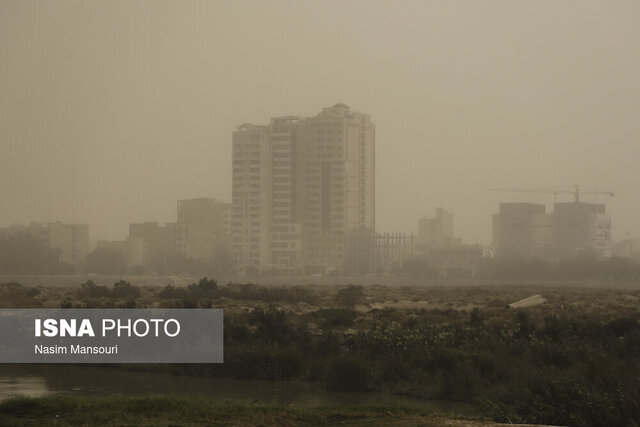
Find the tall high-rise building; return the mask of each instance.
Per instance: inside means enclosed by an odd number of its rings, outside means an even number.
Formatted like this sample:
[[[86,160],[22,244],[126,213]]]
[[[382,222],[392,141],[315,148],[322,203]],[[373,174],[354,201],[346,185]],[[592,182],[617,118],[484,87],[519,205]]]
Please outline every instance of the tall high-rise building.
[[[243,124],[233,134],[233,163],[231,228],[236,266],[241,270],[248,272],[273,272],[289,274],[298,274],[334,271],[349,274],[360,274],[374,270],[375,185],[375,128],[368,115],[351,111],[347,105],[337,104],[312,117],[286,116],[271,119],[270,125]]]
[[[271,156],[269,126],[256,126],[249,124],[242,124],[233,135],[232,163],[233,167],[232,180],[232,203],[231,220],[232,246],[235,265],[247,271],[259,270],[263,266],[267,264],[271,218]]]

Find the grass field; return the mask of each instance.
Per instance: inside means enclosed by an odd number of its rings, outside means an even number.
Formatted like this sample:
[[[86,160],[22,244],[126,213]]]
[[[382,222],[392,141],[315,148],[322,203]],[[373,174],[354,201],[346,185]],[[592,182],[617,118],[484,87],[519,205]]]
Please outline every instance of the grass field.
[[[79,396],[57,396],[37,398],[19,397],[0,403],[0,425],[155,425],[247,425],[310,426],[360,425],[375,426],[398,425],[480,425],[487,426],[493,423],[480,420],[466,419],[458,414],[437,414],[413,408],[387,407],[339,407],[297,408],[282,406],[246,405],[212,401],[204,398],[156,397],[125,397],[119,396],[101,397]]]

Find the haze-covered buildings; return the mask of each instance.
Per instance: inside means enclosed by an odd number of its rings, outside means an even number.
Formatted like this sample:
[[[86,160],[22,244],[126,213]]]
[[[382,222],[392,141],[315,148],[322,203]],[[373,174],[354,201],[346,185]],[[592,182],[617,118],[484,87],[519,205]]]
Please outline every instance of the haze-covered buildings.
[[[395,273],[444,277],[472,277],[476,272],[484,255],[483,247],[476,245],[462,245],[462,239],[454,237],[454,227],[453,214],[438,206],[434,218],[425,217],[418,220],[418,236],[408,235],[404,233],[376,233],[376,262],[378,274]]]
[[[453,214],[440,207],[436,209],[436,215],[432,218],[426,217],[419,219],[418,226],[417,249],[424,252],[430,248],[446,246],[461,245],[461,238],[454,238],[453,225]]]
[[[415,238],[413,234],[399,233],[375,233],[375,249],[376,271],[380,274],[401,270],[406,261],[412,259],[415,255]]]
[[[21,233],[25,233],[35,237],[43,243],[49,248],[58,251],[59,261],[73,267],[77,272],[83,267],[88,253],[89,245],[89,226],[86,224],[69,224],[58,222],[47,223],[33,222],[25,225],[21,224],[9,226],[11,227],[0,228],[0,235],[15,235]]]
[[[213,198],[178,200],[176,239],[177,251],[186,257],[193,259],[212,260],[218,258],[223,251],[228,251],[230,240],[230,204]]]
[[[250,273],[266,272],[286,274],[308,274],[332,272],[347,274],[359,274],[374,271],[375,181],[375,127],[367,114],[354,112],[345,104],[337,104],[312,117],[286,116],[272,118],[269,125],[242,124],[233,134],[233,160],[231,230],[235,265],[239,271]]]
[[[226,258],[229,251],[230,235],[230,204],[213,198],[178,200],[177,211],[177,222],[173,222],[162,225],[156,222],[132,223],[129,227],[129,239],[119,245],[114,242],[109,243],[103,242],[103,246],[108,244],[115,248],[120,248],[127,255],[127,259],[136,258],[141,258],[143,267],[153,266],[157,268],[171,264],[175,265],[185,260],[195,260],[211,263],[219,262],[223,257],[225,262],[230,262]],[[138,241],[142,241],[142,255],[139,256]]]
[[[493,243],[498,257],[519,257],[528,258],[537,257],[557,260],[582,255],[589,255],[598,258],[612,257],[613,249],[611,234],[611,218],[605,211],[605,205],[579,202],[569,202],[567,203],[555,203],[553,212],[547,214],[545,205],[525,203],[500,203],[499,212],[493,216]]]

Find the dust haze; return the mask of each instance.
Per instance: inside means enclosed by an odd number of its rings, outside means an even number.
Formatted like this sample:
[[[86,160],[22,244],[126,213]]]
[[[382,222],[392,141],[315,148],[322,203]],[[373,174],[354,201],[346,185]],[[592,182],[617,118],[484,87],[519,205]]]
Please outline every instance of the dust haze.
[[[148,221],[175,222],[176,200],[203,197],[231,200],[232,131],[243,122],[268,123],[270,118],[290,114],[310,116],[339,102],[370,115],[376,127],[376,231],[417,232],[418,220],[442,206],[455,215],[455,234],[468,243],[491,244],[491,217],[500,202],[519,201],[553,204],[552,194],[491,193],[492,187],[544,187],[576,184],[617,193],[615,198],[589,197],[588,202],[607,202],[614,239],[640,237],[638,192],[640,147],[640,54],[639,3],[632,1],[441,2],[409,1],[288,2],[198,1],[23,2],[0,1],[0,178],[0,226],[37,221],[88,223],[92,240],[126,238],[129,223]]]

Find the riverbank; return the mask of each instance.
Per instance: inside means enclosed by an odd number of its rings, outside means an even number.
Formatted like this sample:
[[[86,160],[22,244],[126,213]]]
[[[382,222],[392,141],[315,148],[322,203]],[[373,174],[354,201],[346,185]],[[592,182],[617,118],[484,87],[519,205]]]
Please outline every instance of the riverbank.
[[[636,380],[640,374],[640,290],[530,286],[440,287],[398,286],[268,286],[233,284],[219,286],[214,280],[203,279],[186,286],[143,287],[120,280],[112,285],[88,281],[77,287],[54,288],[25,286],[15,283],[0,285],[1,302],[5,307],[130,308],[224,308],[224,336],[225,364],[128,365],[120,380],[115,379],[119,369],[107,367],[89,372],[76,367],[66,368],[8,366],[7,392],[15,395],[21,381],[32,394],[40,383],[42,392],[113,396],[119,394],[194,396],[216,401],[243,400],[237,404],[318,408],[331,406],[363,406],[410,407],[404,399],[420,400],[419,410],[432,410],[425,402],[437,402],[439,411],[442,402],[475,407],[477,415],[500,422],[576,425],[631,425],[640,418],[640,396]],[[542,304],[512,309],[511,304],[537,295]],[[36,376],[45,379],[45,384],[31,380]]]
[[[257,405],[222,402],[204,398],[151,396],[140,397],[124,396],[65,396],[57,395],[36,398],[18,397],[0,403],[0,425],[55,425],[59,426],[74,425],[203,425],[253,425],[304,426],[364,425],[373,426],[402,425],[425,425],[488,426],[496,424],[480,420],[466,419],[461,414],[449,413],[437,413],[422,409],[412,408],[376,406],[326,407],[309,408],[291,407],[280,405]]]
[[[76,365],[54,364],[30,364],[16,365],[0,364],[0,402],[18,396],[39,397],[57,395],[106,397],[116,395],[136,397],[159,395],[170,397],[190,397],[243,404],[254,404],[279,406],[284,405],[298,407],[369,406],[397,406],[446,413],[451,412],[476,415],[481,412],[473,405],[468,403],[431,400],[380,392],[340,392],[327,390],[325,383],[308,381],[282,381],[221,378],[199,375],[181,375],[171,372],[172,365]]]

